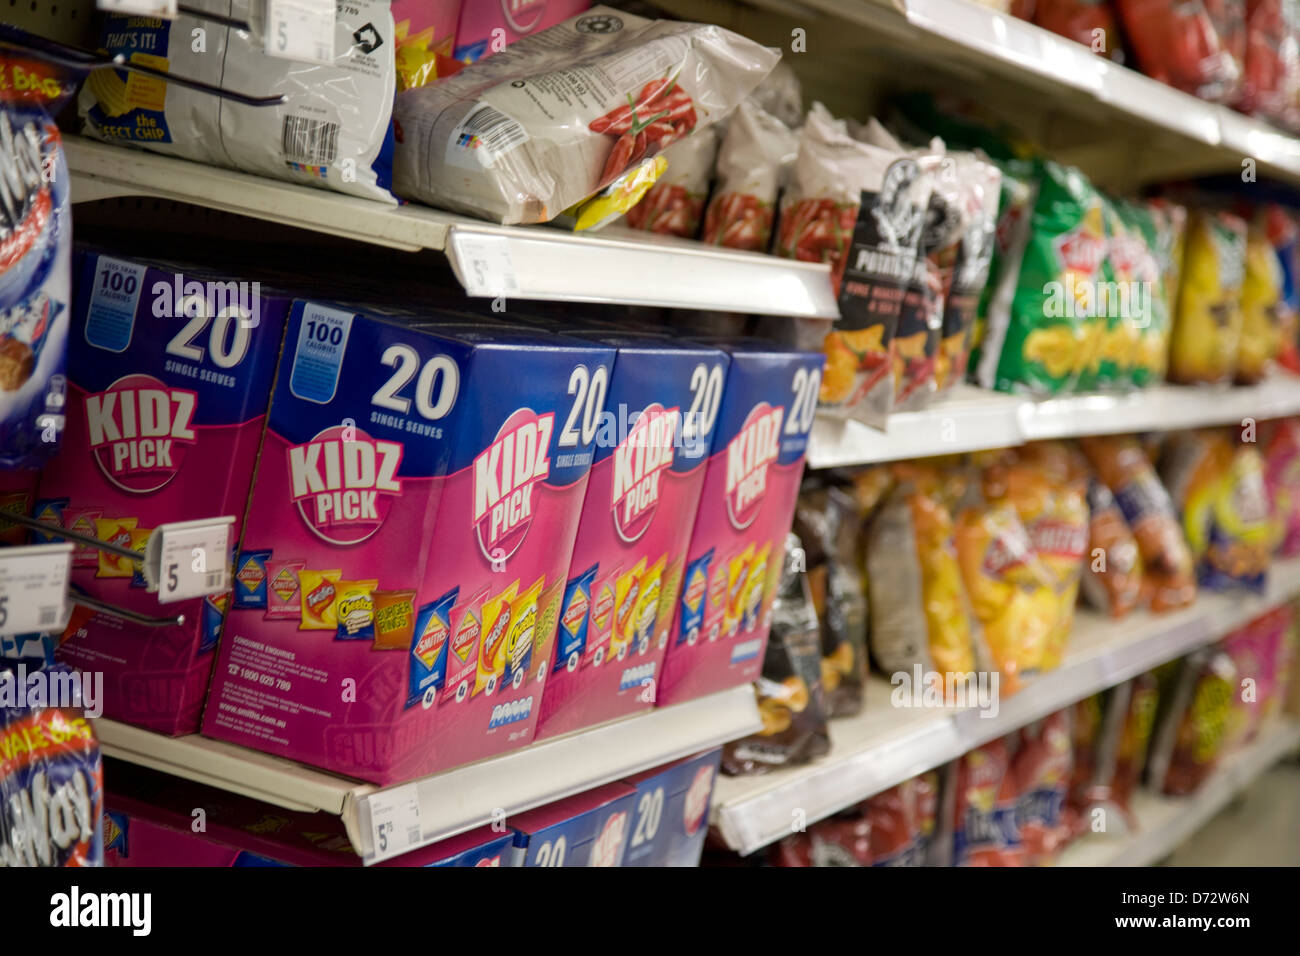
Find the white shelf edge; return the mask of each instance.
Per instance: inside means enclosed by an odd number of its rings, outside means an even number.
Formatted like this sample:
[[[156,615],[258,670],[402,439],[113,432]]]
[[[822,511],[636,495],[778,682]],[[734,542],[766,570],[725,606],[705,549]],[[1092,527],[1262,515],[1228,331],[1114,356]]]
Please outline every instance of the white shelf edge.
[[[454,273],[469,295],[582,302],[603,302],[832,319],[839,315],[826,264],[793,261],[762,254],[717,248],[697,242],[638,233],[614,226],[593,234],[577,234],[554,228],[500,226],[413,204],[397,206],[68,135],[65,139],[74,203],[123,196],[144,196],[179,201],[406,251],[426,249],[446,252]]]
[[[752,688],[745,684],[692,701],[658,709],[529,746],[499,756],[414,781],[420,800],[421,839],[409,851],[492,821],[498,809],[508,816],[713,747],[756,731],[761,725]],[[102,718],[94,722],[104,754],[293,810],[321,810],[341,816],[356,853],[368,862],[376,858],[367,826],[369,799],[388,790],[257,751],[196,735],[173,738]]]
[[[867,706],[859,716],[830,722],[831,752],[812,764],[754,777],[720,777],[710,814],[729,847],[745,855],[790,833],[796,809],[803,823],[813,823],[1058,709],[1214,641],[1267,610],[1300,594],[1300,559],[1275,563],[1265,594],[1244,598],[1239,594],[1203,594],[1191,608],[1160,616],[1141,611],[1113,622],[1096,613],[1079,612],[1065,659],[1059,669],[1028,680],[1019,692],[1001,701],[997,716],[983,717],[976,708],[916,710],[896,709],[889,704],[890,686],[884,677],[875,677],[867,689]]]
[[[1229,804],[1234,797],[1300,744],[1300,721],[1285,717],[1262,728],[1258,737],[1239,752],[1229,755],[1222,764],[1194,794],[1184,797],[1168,797],[1141,790],[1133,796],[1133,810],[1138,826],[1136,832],[1119,838],[1093,834],[1081,838],[1065,849],[1057,863],[1061,866],[1148,866],[1167,855],[1200,829]]]
[[[1245,419],[1262,420],[1300,413],[1300,377],[1281,372],[1257,385],[1218,388],[1164,385],[1120,395],[1098,394],[1070,396],[1038,401],[963,385],[925,410],[892,415],[884,432],[856,422],[841,423],[820,415],[813,428],[808,456],[809,468],[822,468],[879,463],[917,457],[1008,447],[1030,441],[1091,435],[1167,430],[1213,425],[1241,424]]]

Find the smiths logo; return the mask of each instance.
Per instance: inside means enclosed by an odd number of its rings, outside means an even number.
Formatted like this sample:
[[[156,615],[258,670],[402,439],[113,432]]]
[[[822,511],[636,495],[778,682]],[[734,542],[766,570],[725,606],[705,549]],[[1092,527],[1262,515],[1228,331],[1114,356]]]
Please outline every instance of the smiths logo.
[[[435,663],[448,636],[448,631],[446,626],[436,614],[431,617],[425,630],[416,643],[414,654],[430,667]]]
[[[1073,230],[1055,239],[1056,252],[1061,263],[1068,270],[1086,276],[1092,276],[1097,272],[1106,253],[1108,245],[1105,235],[1100,206],[1093,206],[1085,215],[1083,221]]]
[[[586,594],[580,589],[576,589],[562,620],[563,627],[570,633],[576,633],[587,616],[590,604]]]
[[[478,618],[473,612],[467,612],[462,618],[451,646],[451,650],[462,663],[468,660],[470,653],[477,647],[481,626]]]
[[[538,415],[528,409],[518,409],[508,418],[489,447],[477,456],[474,462],[474,504],[472,517],[482,553],[489,561],[509,559],[523,542],[533,518],[536,486],[549,476],[550,461],[548,455],[554,420],[553,413]]]
[[[745,529],[754,521],[766,491],[768,467],[778,460],[781,429],[784,417],[784,408],[780,406],[774,408],[763,401],[753,408],[739,431],[727,447],[725,492],[728,514],[732,524],[739,530]]]
[[[119,379],[103,392],[85,397],[85,408],[91,451],[101,471],[112,484],[128,492],[146,494],[158,491],[171,481],[183,465],[187,448],[198,443],[194,423],[197,399],[196,392],[170,387],[149,375],[133,374]]]
[[[400,496],[402,487],[398,474],[404,447],[398,442],[375,440],[358,427],[332,426],[318,433],[308,444],[290,447],[288,451],[292,498],[307,526],[325,541],[338,545],[352,545],[366,540],[379,529],[387,515],[393,497]]]
[[[660,480],[665,470],[671,466],[681,418],[679,408],[665,409],[657,403],[648,407],[640,414],[623,442],[613,453],[612,509],[615,526],[620,538],[629,543],[636,541],[649,527],[660,498]]]

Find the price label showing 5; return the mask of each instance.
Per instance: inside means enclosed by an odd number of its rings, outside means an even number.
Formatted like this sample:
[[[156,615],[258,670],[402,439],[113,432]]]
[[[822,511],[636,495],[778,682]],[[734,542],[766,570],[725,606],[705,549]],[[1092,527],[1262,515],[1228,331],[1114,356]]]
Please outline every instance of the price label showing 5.
[[[421,841],[421,827],[418,785],[411,783],[381,791],[366,798],[369,809],[373,856],[366,859],[368,863],[377,863],[402,853],[419,845]]]
[[[335,0],[266,0],[265,33],[265,50],[267,54],[287,59],[328,64],[334,62],[336,17]]]
[[[156,529],[150,537],[146,550],[145,571],[147,582],[157,587],[158,602],[167,603],[224,592],[229,586],[230,538],[234,517],[227,517],[166,524]]]
[[[36,632],[61,632],[67,623],[67,597],[72,547],[69,542],[41,545],[0,548],[0,635],[26,634]]]

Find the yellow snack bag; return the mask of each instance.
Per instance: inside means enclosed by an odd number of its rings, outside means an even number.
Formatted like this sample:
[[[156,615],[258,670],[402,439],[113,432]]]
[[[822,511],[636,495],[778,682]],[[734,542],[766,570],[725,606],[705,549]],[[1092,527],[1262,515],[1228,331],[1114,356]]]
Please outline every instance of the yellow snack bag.
[[[497,661],[504,661],[502,651],[509,628],[512,613],[511,604],[517,591],[519,581],[515,581],[499,594],[483,602],[481,610],[482,615],[481,628],[482,635],[479,645],[479,658],[472,697],[491,687],[491,692],[495,692],[497,680],[502,674]]]
[[[373,640],[375,633],[375,592],[378,588],[378,580],[340,581],[336,582],[335,613],[338,640]]]
[[[1253,384],[1262,380],[1272,367],[1282,345],[1283,276],[1282,265],[1267,232],[1266,210],[1262,210],[1250,223],[1246,245],[1245,273],[1241,296],[1242,327],[1237,356],[1236,382],[1244,384]]]
[[[645,572],[646,561],[643,557],[637,564],[616,579],[615,591],[614,621],[608,655],[616,658],[633,642],[636,620],[635,612],[642,588],[642,577]]]
[[[681,590],[684,561],[684,555],[667,567],[663,575],[653,640],[661,647],[666,647],[669,632]]]
[[[98,539],[126,548],[133,548],[132,532],[137,528],[139,518],[94,518],[95,535]],[[112,554],[103,550],[98,550],[98,569],[95,578],[130,578],[135,574],[136,562],[129,558]]]
[[[758,551],[749,567],[745,583],[741,609],[741,630],[747,633],[752,631],[758,626],[765,597],[768,592],[770,542],[766,542]]]
[[[745,593],[745,585],[754,548],[751,543],[740,553],[732,557],[726,565],[726,586],[722,637],[730,638],[736,634],[739,626]]]
[[[546,577],[542,576],[526,589],[518,594],[511,602],[510,618],[505,639],[498,653],[499,658],[496,662],[496,671],[502,675],[503,682],[512,682],[517,674],[526,673],[531,664],[534,641],[539,619],[539,603]]]
[[[644,653],[648,650],[653,637],[659,612],[664,568],[666,563],[666,555],[663,555],[643,573],[641,581],[640,592],[633,612],[632,633],[634,647],[638,653]]]
[[[1245,273],[1247,226],[1239,217],[1223,211],[1201,210],[1192,216],[1186,236],[1186,255],[1176,317],[1170,343],[1169,378],[1180,383],[1217,383],[1230,381],[1235,373],[1242,326],[1241,296]]]
[[[337,585],[342,573],[341,569],[325,570],[298,570],[301,600],[301,620],[299,626],[299,630],[337,630],[337,619],[335,609],[335,601],[337,594]]]

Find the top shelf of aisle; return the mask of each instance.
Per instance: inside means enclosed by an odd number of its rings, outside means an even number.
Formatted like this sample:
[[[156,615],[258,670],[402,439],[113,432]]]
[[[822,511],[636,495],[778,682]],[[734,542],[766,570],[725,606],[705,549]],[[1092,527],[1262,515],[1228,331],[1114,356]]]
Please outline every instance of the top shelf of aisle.
[[[646,236],[613,227],[595,235],[579,235],[544,227],[505,227],[412,204],[395,206],[69,136],[66,140],[74,203],[123,196],[147,196],[188,203],[404,251],[443,250],[468,295],[583,302],[602,302],[833,319],[839,315],[825,265],[797,262],[760,254],[720,249],[688,241]]]

